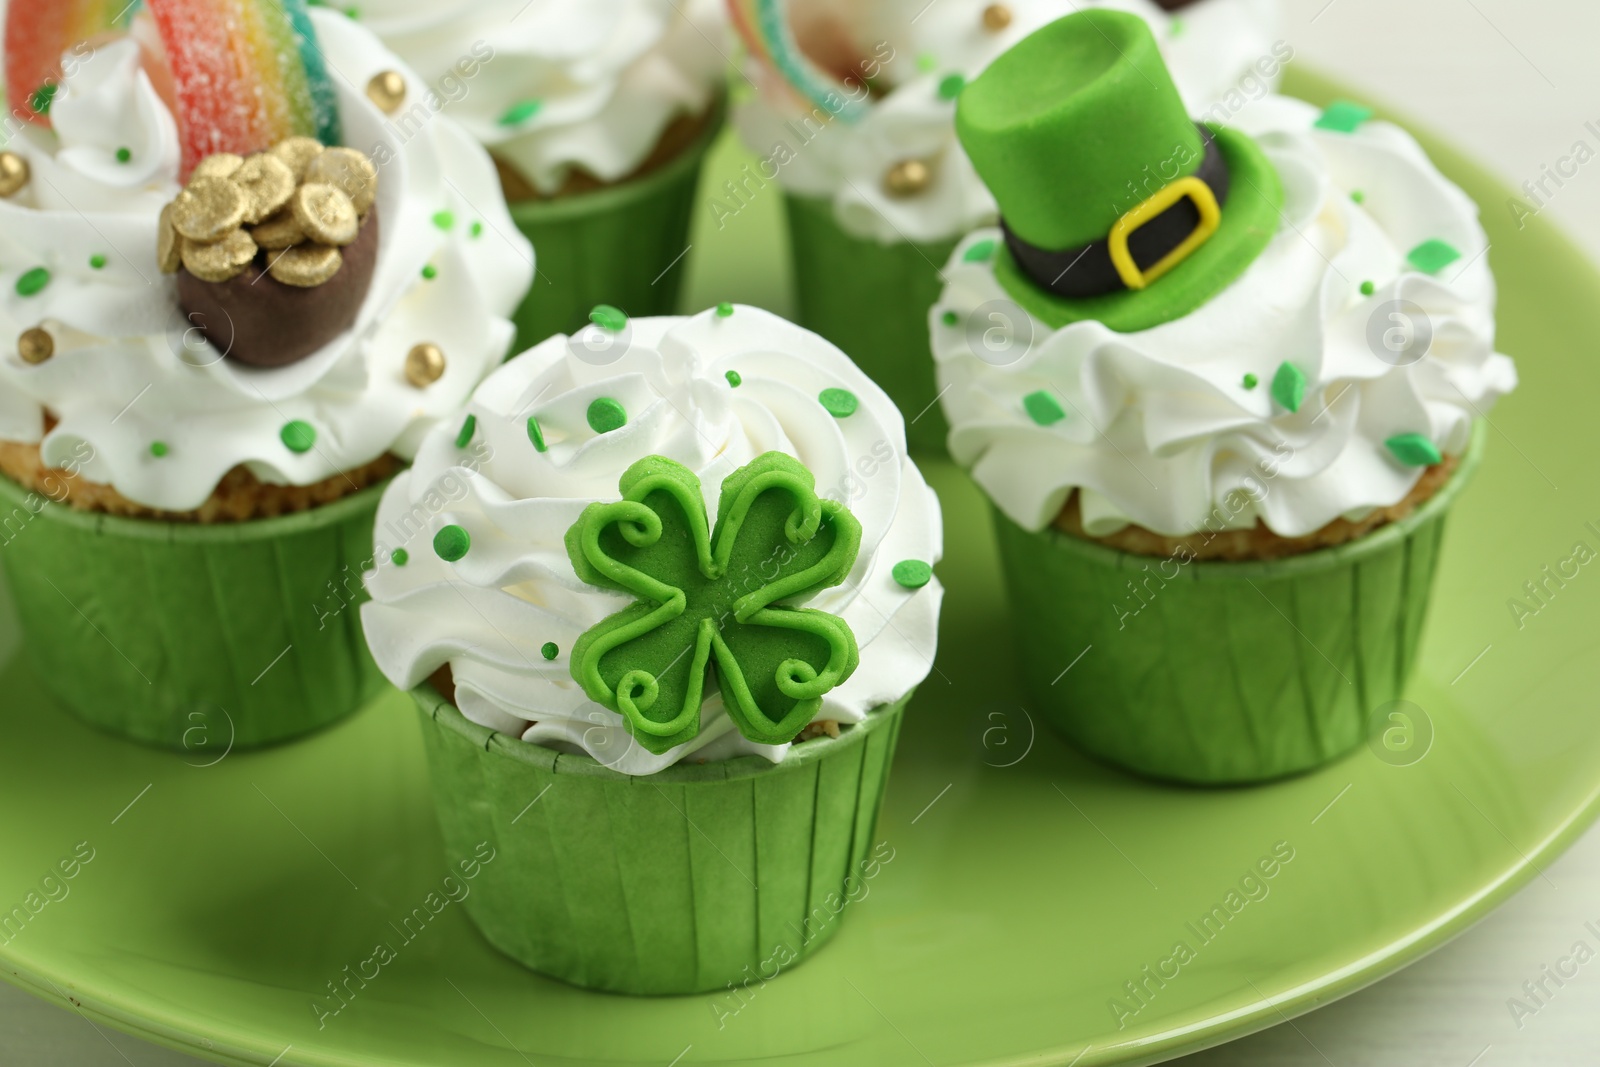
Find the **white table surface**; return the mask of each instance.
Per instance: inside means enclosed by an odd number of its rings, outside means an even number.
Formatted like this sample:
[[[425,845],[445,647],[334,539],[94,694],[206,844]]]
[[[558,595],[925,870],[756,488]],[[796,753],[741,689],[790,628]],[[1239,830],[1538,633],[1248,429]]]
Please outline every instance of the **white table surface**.
[[[1374,98],[1399,105],[1417,121],[1453,141],[1514,186],[1536,177],[1581,138],[1595,141],[1583,124],[1600,120],[1600,4],[1592,0],[1287,0],[1283,37],[1295,48],[1295,62],[1335,75]],[[1585,922],[1600,922],[1600,831],[1593,831],[1504,907],[1442,950],[1375,986],[1288,1024],[1178,1062],[1188,1067],[1510,1067],[1593,1067],[1600,1062],[1600,964],[1586,967],[1519,1029],[1506,1002],[1583,938]],[[0,1062],[35,1067],[197,1067],[203,1062],[119,1034],[0,984]],[[1595,258],[1600,260],[1600,170],[1583,170],[1550,203],[1547,210]]]

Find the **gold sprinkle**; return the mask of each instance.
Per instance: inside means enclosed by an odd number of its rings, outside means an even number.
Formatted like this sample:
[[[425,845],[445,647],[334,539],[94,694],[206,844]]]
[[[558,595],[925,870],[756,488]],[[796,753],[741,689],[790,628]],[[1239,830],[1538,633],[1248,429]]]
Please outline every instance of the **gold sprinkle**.
[[[353,204],[358,215],[364,217],[375,201],[377,186],[377,172],[370,160],[361,152],[346,148],[330,148],[317,157],[307,169],[304,181],[308,183],[320,183],[334,186],[343,192]]]
[[[193,275],[201,280],[216,283],[226,282],[241,273],[251,262],[257,251],[257,245],[245,231],[236,229],[219,242],[204,243],[183,241],[181,255],[183,266]]]
[[[14,195],[28,183],[30,175],[30,168],[25,158],[15,153],[7,151],[0,153],[0,198],[8,198]]]
[[[409,350],[405,363],[405,373],[408,383],[417,388],[424,388],[436,381],[444,374],[446,363],[443,352],[437,345],[430,343],[420,343]]]
[[[272,277],[283,284],[304,288],[319,286],[334,277],[342,266],[342,255],[338,249],[316,244],[302,244],[284,251],[272,257],[269,268]]]
[[[905,198],[921,193],[931,182],[932,174],[928,165],[921,160],[911,159],[899,162],[887,171],[883,182],[885,193],[894,198]]]
[[[54,356],[55,347],[52,335],[41,327],[33,327],[22,332],[18,339],[18,353],[24,362],[35,365],[44,363]]]
[[[403,102],[406,94],[406,86],[403,76],[391,69],[379,73],[369,80],[366,89],[366,94],[373,104],[386,114],[393,114]]]
[[[191,172],[190,182],[203,178],[227,179],[233,176],[245,162],[242,156],[230,153],[219,153],[202,159]]]
[[[250,233],[259,247],[270,250],[278,250],[291,247],[306,240],[306,234],[294,217],[292,210],[286,208],[255,227]]]
[[[174,227],[172,219],[174,209],[172,204],[167,204],[162,209],[158,223],[158,266],[161,272],[167,274],[176,273],[182,264],[181,255],[183,240]]]
[[[247,159],[231,179],[245,192],[247,203],[244,221],[248,224],[255,224],[263,221],[277,212],[287,203],[297,184],[289,166],[279,159],[269,154],[259,154]]]
[[[295,136],[282,141],[270,149],[269,154],[277,158],[288,166],[296,183],[305,180],[306,171],[311,162],[324,151],[324,146],[314,138],[305,136]]]
[[[1013,13],[1007,5],[999,3],[992,3],[985,7],[982,17],[984,27],[991,32],[998,32],[1007,28],[1013,20]]]
[[[290,201],[294,217],[309,238],[321,244],[335,246],[347,245],[355,241],[360,225],[356,210],[347,195],[333,185],[309,182],[296,190]]]
[[[243,223],[247,202],[244,192],[231,181],[213,178],[202,178],[191,183],[173,202],[171,220],[176,230],[190,240],[205,243],[220,241]]]

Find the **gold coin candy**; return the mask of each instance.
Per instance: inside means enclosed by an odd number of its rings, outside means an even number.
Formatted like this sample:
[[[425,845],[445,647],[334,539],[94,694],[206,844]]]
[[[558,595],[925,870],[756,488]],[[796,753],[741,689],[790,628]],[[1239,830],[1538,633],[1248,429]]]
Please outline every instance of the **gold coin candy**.
[[[269,250],[278,250],[292,247],[305,241],[307,236],[304,230],[295,219],[292,210],[284,209],[256,226],[251,231],[254,239],[261,248]]]
[[[220,241],[207,243],[185,240],[182,246],[181,256],[183,267],[200,280],[211,282],[226,282],[242,272],[256,256],[257,246],[249,234],[241,229],[236,229]]]
[[[306,171],[311,161],[324,151],[324,146],[314,138],[303,136],[295,136],[278,143],[269,150],[269,154],[277,158],[288,166],[297,184],[305,180]]]
[[[340,189],[332,185],[314,182],[308,182],[297,189],[291,199],[290,206],[295,219],[311,240],[327,245],[342,246],[353,242],[359,230],[360,221],[349,197]]]
[[[202,177],[191,181],[172,203],[171,220],[177,232],[187,239],[203,243],[219,241],[243,224],[247,205],[247,197],[243,190],[228,179]]]
[[[200,178],[212,178],[225,179],[233,177],[244,163],[244,158],[232,153],[218,153],[204,159],[197,164],[191,173],[190,182]]]
[[[273,278],[287,285],[305,288],[318,286],[330,280],[342,267],[343,257],[338,248],[308,243],[286,249],[271,258],[269,270]]]
[[[174,207],[172,203],[162,208],[158,223],[158,267],[164,274],[176,273],[181,265],[182,238],[177,232],[173,224],[172,218]]]
[[[358,214],[363,217],[375,201],[377,186],[377,169],[363,153],[347,148],[330,148],[315,158],[308,167],[304,180],[309,183],[319,183],[331,185],[339,189],[349,198]]]
[[[286,204],[297,187],[290,166],[270,154],[255,155],[244,162],[233,175],[233,180],[245,193],[248,202],[244,222],[251,225],[262,222],[277,212]]]
[[[344,262],[339,247],[353,243],[376,197],[377,170],[363,153],[349,148],[326,148],[312,137],[291,137],[250,158],[222,152],[202,160],[191,173],[187,187],[160,214],[157,237],[158,267],[169,275],[182,268],[203,281],[221,283],[238,276],[263,250],[267,250],[266,269],[280,283],[303,288],[321,285],[336,275]],[[28,180],[26,161],[9,153],[0,153],[0,196],[9,195]]]

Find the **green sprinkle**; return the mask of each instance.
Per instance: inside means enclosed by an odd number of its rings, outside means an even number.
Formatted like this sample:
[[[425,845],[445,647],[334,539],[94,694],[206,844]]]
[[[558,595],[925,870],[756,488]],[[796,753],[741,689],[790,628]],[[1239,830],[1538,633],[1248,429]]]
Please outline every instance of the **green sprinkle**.
[[[916,65],[919,71],[924,72],[930,72],[937,67],[937,59],[930,53],[922,53],[917,56],[916,61]]]
[[[115,156],[118,162],[124,164],[129,163],[133,156],[131,149],[124,147],[120,147],[115,151]]]
[[[996,248],[996,242],[991,239],[985,239],[976,242],[967,249],[963,255],[963,261],[968,262],[981,262],[990,260],[994,255]]]
[[[403,567],[409,562],[409,554],[407,550],[403,548],[397,548],[391,554],[391,559],[394,564],[399,567]]]
[[[738,388],[742,383],[742,376],[736,371],[730,370],[726,372],[725,376],[731,387]]]
[[[960,321],[960,316],[953,310],[946,310],[941,317],[943,322],[946,326],[953,327],[957,325]]]
[[[923,587],[931,580],[933,573],[931,565],[921,560],[909,559],[898,562],[894,565],[891,572],[894,581],[908,589],[917,589]]]
[[[425,264],[421,271],[422,277],[427,280],[432,280],[436,278],[438,273],[437,268],[431,264]]]
[[[30,98],[29,102],[32,109],[37,115],[48,115],[58,88],[57,83],[47,82],[36,89]]]
[[[465,557],[470,549],[471,541],[469,533],[461,526],[452,524],[443,526],[435,536],[433,544],[436,554],[442,559],[448,562],[455,562]]]
[[[149,450],[151,455],[156,458],[161,458],[167,455],[169,451],[168,445],[162,441],[155,441],[151,443]]]
[[[545,642],[541,648],[541,654],[547,660],[554,660],[559,654],[559,646],[554,642]]]
[[[1374,282],[1370,280],[1364,280],[1360,286],[1360,292],[1365,296],[1371,296],[1375,291],[1376,287]]]
[[[627,424],[627,416],[624,406],[618,401],[609,397],[599,397],[591,403],[587,411],[587,421],[592,430],[598,434],[605,434],[621,428]]]
[[[1053,394],[1046,390],[1038,390],[1025,396],[1022,401],[1024,410],[1035,423],[1041,426],[1050,426],[1066,418],[1066,412]]]
[[[1351,190],[1350,198],[1353,202],[1359,205],[1364,203],[1365,199],[1365,193],[1361,190]]]
[[[938,96],[944,100],[953,100],[960,95],[966,84],[964,76],[959,73],[952,73],[941,79],[938,86]]]
[[[1185,28],[1185,22],[1180,18],[1175,17],[1170,20],[1168,30],[1170,37],[1175,38],[1181,36]]]
[[[547,452],[547,445],[540,425],[536,417],[530,416],[527,421],[527,434],[537,452],[542,453]]]
[[[1371,108],[1353,102],[1340,100],[1330,104],[1313,125],[1317,128],[1346,133],[1353,132],[1373,116],[1373,112]]]
[[[1427,274],[1434,275],[1451,263],[1461,258],[1461,253],[1447,242],[1437,239],[1429,239],[1412,249],[1407,255],[1407,261],[1417,270]]]
[[[534,118],[542,110],[542,101],[538,99],[527,99],[513,104],[502,115],[498,121],[501,126],[509,127],[520,125]]]
[[[1253,373],[1247,373],[1243,376],[1242,385],[1245,390],[1252,390],[1256,388],[1259,383],[1259,378]]]
[[[447,210],[442,210],[433,214],[432,219],[433,224],[442,231],[449,231],[455,226],[455,217],[451,211]]]
[[[357,21],[360,17],[360,9],[355,6],[349,6],[343,9],[343,14],[352,21]]]
[[[859,401],[855,394],[845,389],[833,388],[823,389],[818,398],[825,411],[837,418],[845,418],[853,414],[859,406]]]
[[[1427,466],[1439,463],[1442,459],[1441,453],[1430,439],[1421,434],[1412,432],[1394,436],[1387,439],[1384,444],[1399,461],[1409,466]]]
[[[728,302],[720,302],[716,308],[716,313],[718,317],[725,318],[732,316],[734,312],[734,307],[732,303]]]
[[[472,414],[468,414],[457,436],[455,444],[458,449],[466,448],[471,441],[476,429],[476,417]]]
[[[620,332],[626,327],[628,320],[626,313],[611,305],[601,304],[595,306],[588,315],[591,323],[605,330],[613,332]]]
[[[1303,401],[1307,385],[1306,375],[1296,366],[1286,361],[1278,367],[1271,385],[1271,394],[1274,400],[1290,412],[1297,412]]]
[[[93,270],[101,270],[107,265],[108,261],[106,256],[98,253],[90,256],[89,264]]]
[[[311,450],[316,442],[316,429],[310,424],[302,420],[294,420],[285,424],[280,431],[280,438],[285,446],[292,452],[302,454]]]
[[[469,231],[471,237],[475,239],[481,237],[483,230],[483,225],[481,221],[474,221],[471,225]]]
[[[15,291],[22,296],[33,296],[43,290],[51,281],[51,272],[45,267],[35,267],[22,274],[15,283]]]

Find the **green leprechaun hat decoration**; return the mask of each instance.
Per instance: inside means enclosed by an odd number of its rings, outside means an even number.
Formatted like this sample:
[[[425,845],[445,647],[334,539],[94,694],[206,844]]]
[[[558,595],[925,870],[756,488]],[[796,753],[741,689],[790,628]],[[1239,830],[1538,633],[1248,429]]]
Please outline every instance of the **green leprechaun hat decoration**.
[[[1090,318],[1122,332],[1146,329],[1188,314],[1238,278],[1276,233],[1284,195],[1278,175],[1255,141],[1238,131],[1197,124],[1189,118],[1147,24],[1134,14],[1090,8],[1044,26],[1001,55],[962,91],[956,113],[957,135],[1000,206],[1007,248],[996,259],[996,277],[1019,304],[1054,328]]]

